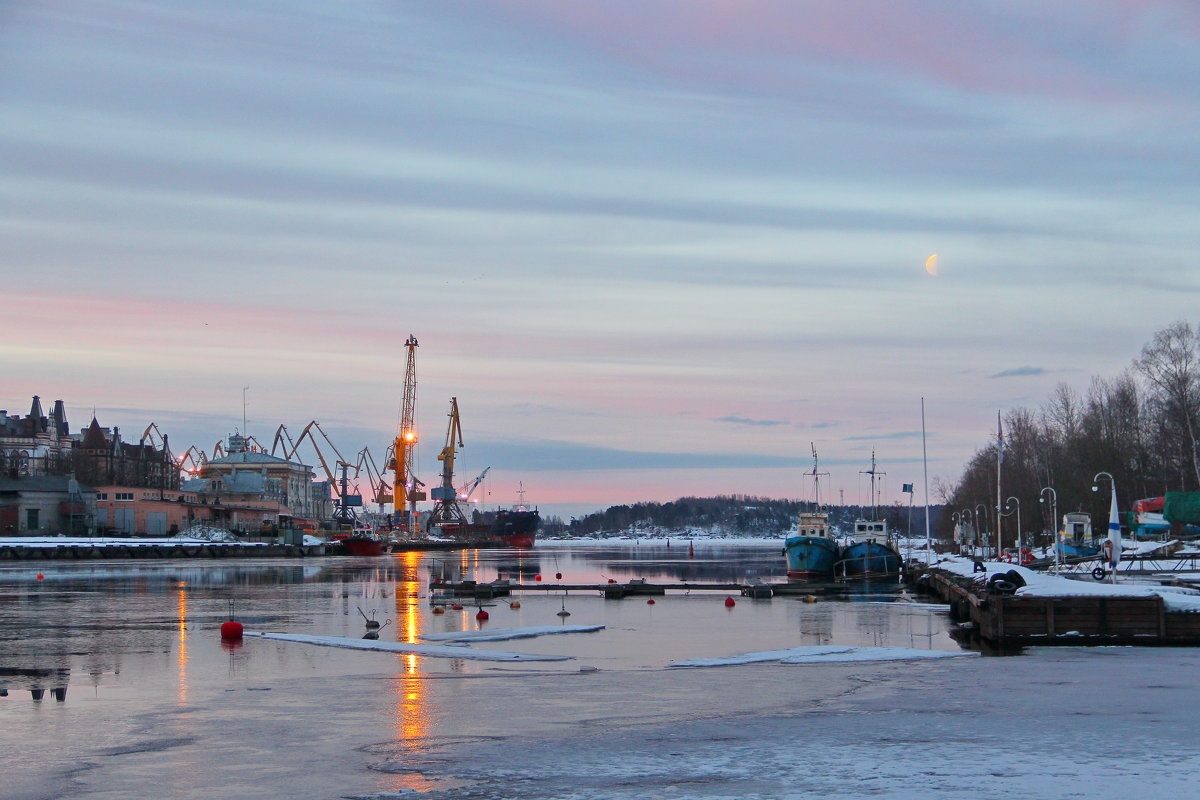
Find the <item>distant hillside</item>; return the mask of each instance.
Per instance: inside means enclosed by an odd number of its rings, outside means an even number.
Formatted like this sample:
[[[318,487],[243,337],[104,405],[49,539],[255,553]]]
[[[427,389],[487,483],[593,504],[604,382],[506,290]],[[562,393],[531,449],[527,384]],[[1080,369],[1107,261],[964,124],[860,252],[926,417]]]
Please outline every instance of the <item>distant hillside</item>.
[[[812,505],[795,500],[764,498],[741,495],[722,495],[708,498],[688,497],[665,503],[650,502],[616,506],[572,520],[564,526],[567,535],[612,535],[631,533],[647,536],[670,533],[678,534],[690,531],[731,535],[773,537],[784,536],[794,528],[799,511]],[[859,507],[827,507],[832,526],[848,533],[854,521],[861,513]],[[907,530],[909,509],[905,507],[879,507],[879,516],[888,521],[893,530],[902,533]],[[914,534],[924,535],[923,508],[913,508]]]

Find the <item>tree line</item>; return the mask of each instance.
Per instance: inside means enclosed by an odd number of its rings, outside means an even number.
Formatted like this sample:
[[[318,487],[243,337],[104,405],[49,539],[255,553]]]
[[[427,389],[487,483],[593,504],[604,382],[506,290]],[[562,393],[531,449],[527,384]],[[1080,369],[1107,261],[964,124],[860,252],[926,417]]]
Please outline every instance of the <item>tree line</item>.
[[[1129,511],[1137,499],[1161,496],[1169,491],[1194,491],[1200,488],[1200,454],[1197,450],[1197,435],[1200,431],[1200,330],[1181,320],[1157,332],[1121,374],[1112,378],[1094,377],[1086,391],[1081,393],[1061,383],[1039,409],[1015,408],[1003,414],[1003,442],[995,437],[971,457],[958,483],[940,490],[948,512],[941,517],[939,534],[949,536],[956,521],[978,522],[979,531],[996,531],[996,487],[997,451],[1002,451],[1001,512],[1005,547],[1013,544],[1018,512],[1023,532],[1049,532],[1059,527],[1050,512],[1056,497],[1059,520],[1066,511],[1086,511],[1101,531],[1108,516],[1112,482],[1116,485],[1120,510]]]

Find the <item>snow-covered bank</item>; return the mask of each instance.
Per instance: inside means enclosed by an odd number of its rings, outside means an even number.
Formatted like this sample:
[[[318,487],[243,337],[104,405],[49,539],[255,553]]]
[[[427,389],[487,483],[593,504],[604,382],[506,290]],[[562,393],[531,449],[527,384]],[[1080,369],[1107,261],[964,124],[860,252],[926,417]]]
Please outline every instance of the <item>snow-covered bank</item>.
[[[1086,596],[1133,597],[1161,596],[1168,611],[1200,612],[1200,591],[1183,587],[1155,586],[1140,584],[1119,583],[1115,584],[1096,582],[1089,577],[1081,580],[1050,574],[1003,562],[981,561],[986,572],[977,572],[973,560],[960,557],[949,557],[933,562],[932,567],[985,583],[993,576],[1014,571],[1025,581],[1025,585],[1016,590],[1016,596],[1041,597],[1082,597]]]
[[[547,635],[556,635],[599,631],[604,629],[605,625],[550,625],[546,626],[532,626],[491,630],[462,631],[419,635],[422,640],[433,642],[476,642],[501,641],[524,638],[532,638]]]

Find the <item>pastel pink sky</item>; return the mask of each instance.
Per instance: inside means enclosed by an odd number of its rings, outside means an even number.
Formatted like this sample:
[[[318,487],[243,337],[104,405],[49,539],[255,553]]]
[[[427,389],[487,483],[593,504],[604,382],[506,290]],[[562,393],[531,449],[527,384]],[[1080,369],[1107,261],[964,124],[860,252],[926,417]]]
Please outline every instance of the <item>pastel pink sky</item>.
[[[0,407],[24,414],[32,395],[65,401],[75,427],[92,414],[134,436],[154,420],[177,448],[210,447],[242,424],[242,387],[249,386],[248,431],[263,441],[317,418],[347,455],[367,446],[380,457],[397,424],[407,335],[418,336],[422,476],[432,479],[451,395],[463,408],[463,480],[491,466],[491,500],[510,503],[522,481],[531,500],[563,513],[692,494],[805,495],[811,441],[849,503],[864,500],[860,474],[876,450],[892,493],[921,476],[920,398],[927,398],[930,476],[950,482],[993,431],[996,409],[1040,405],[1060,381],[1084,392],[1093,375],[1119,374],[1156,330],[1196,309],[1198,64],[1200,9],[1185,2],[954,3],[653,0],[350,4],[119,0],[49,1],[0,11],[0,279]],[[923,271],[931,252],[940,253],[938,278]]]

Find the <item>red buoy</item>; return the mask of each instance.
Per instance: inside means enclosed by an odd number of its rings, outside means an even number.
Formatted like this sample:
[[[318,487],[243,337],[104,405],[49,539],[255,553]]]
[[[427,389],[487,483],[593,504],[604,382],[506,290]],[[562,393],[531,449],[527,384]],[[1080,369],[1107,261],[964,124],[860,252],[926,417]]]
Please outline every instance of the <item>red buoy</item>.
[[[236,621],[225,621],[220,627],[221,639],[241,639],[243,636],[243,623]]]
[[[561,580],[563,576],[561,572],[556,572],[555,576],[556,580]]]
[[[542,581],[542,575],[537,573],[534,577],[534,581],[538,582]]]
[[[613,584],[616,583],[615,579],[609,578],[608,581],[609,584]]]
[[[462,604],[455,603],[450,606],[454,610],[462,610],[463,608]]]
[[[652,605],[656,603],[656,601],[652,598],[651,598],[647,600],[647,604]]]
[[[486,610],[480,609],[476,615],[476,619],[480,621],[485,621],[489,619],[489,615]]]
[[[735,607],[735,602],[732,597],[727,597],[724,604],[728,608]]]
[[[39,572],[36,576],[36,580],[39,581],[43,581],[45,577],[43,573]]]

